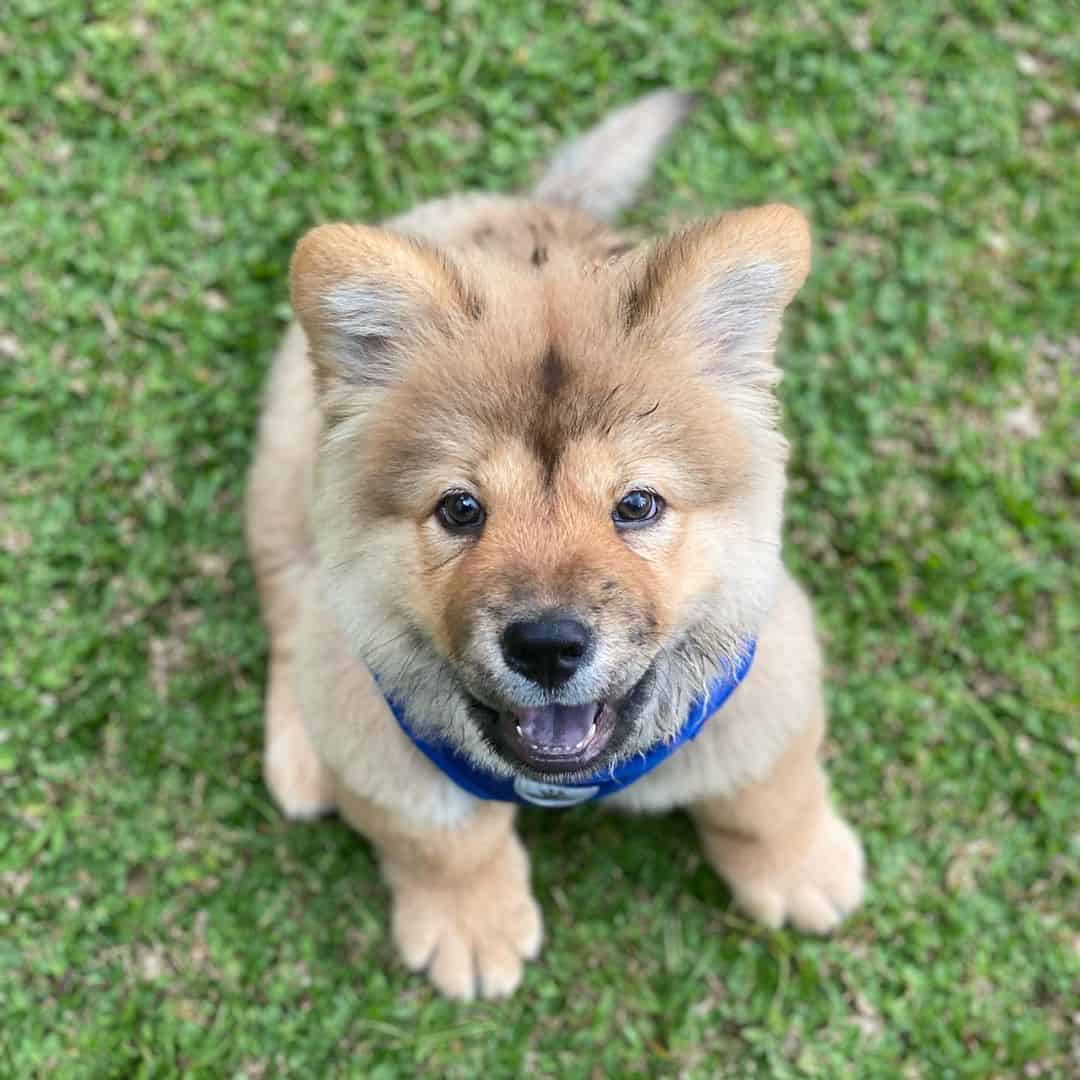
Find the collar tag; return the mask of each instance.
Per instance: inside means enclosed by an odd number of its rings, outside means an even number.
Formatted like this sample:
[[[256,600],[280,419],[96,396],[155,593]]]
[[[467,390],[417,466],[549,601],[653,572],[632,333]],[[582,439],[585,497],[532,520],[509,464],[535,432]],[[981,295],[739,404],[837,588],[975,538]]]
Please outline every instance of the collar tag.
[[[536,781],[520,776],[514,780],[514,793],[522,800],[533,805],[549,808],[559,808],[572,806],[593,799],[600,790],[599,785],[583,786],[564,786]]]

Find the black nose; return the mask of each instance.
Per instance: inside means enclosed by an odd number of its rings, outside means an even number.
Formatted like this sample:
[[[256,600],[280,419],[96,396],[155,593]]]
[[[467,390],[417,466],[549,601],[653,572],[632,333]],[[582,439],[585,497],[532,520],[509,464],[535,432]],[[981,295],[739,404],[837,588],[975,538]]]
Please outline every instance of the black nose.
[[[510,623],[503,632],[501,642],[504,657],[509,667],[545,688],[552,689],[566,682],[580,666],[589,648],[591,636],[587,627],[576,619],[558,616],[550,616],[532,620]]]

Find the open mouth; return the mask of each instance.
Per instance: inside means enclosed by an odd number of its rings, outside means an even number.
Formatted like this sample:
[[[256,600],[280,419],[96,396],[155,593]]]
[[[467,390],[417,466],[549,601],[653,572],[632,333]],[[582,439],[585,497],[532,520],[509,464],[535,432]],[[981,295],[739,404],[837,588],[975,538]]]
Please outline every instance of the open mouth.
[[[548,705],[541,707],[518,707],[498,715],[498,732],[505,746],[527,766],[549,773],[568,772],[582,769],[599,759],[610,742],[615,730],[616,712],[605,703],[591,703],[580,705]]]
[[[496,750],[520,766],[549,778],[576,773],[586,776],[593,774],[616,752],[631,730],[644,701],[650,693],[654,678],[653,663],[627,695],[616,700],[573,705],[556,704],[534,707],[503,704],[494,708],[470,694],[472,709]]]

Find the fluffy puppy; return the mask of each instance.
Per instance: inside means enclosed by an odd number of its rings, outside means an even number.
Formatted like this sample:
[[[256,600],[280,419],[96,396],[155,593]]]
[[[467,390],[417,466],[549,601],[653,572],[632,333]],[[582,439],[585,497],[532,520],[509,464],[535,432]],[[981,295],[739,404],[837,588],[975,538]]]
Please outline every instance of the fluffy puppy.
[[[697,823],[706,854],[744,911],[766,923],[828,932],[862,899],[863,860],[856,836],[832,809],[818,755],[824,731],[820,659],[809,603],[780,560],[786,445],[777,428],[775,347],[784,310],[809,272],[810,232],[800,212],[778,204],[704,220],[642,247],[630,244],[606,223],[628,203],[689,104],[682,95],[661,91],[622,109],[563,150],[529,196],[460,195],[427,204],[381,226],[326,225],[305,235],[291,260],[291,295],[297,319],[273,365],[249,488],[247,530],[271,645],[266,712],[266,779],[286,815],[304,819],[336,809],[373,843],[393,895],[393,933],[403,960],[455,998],[509,994],[541,942],[541,917],[530,892],[526,855],[513,829],[514,801],[561,805],[596,797],[629,810],[687,809]]]

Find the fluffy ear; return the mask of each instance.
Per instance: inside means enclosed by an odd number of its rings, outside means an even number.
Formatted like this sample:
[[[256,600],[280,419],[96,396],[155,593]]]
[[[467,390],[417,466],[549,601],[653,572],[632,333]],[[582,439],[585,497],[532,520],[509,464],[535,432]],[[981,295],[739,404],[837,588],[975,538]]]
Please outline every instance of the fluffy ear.
[[[804,216],[793,207],[779,204],[735,212],[694,225],[661,241],[631,270],[631,282],[622,295],[622,316],[628,332],[647,325],[691,340],[703,371],[725,377],[757,377],[769,372],[783,312],[807,277],[810,263],[810,229]]]
[[[480,300],[469,288],[459,269],[437,248],[382,228],[337,224],[317,227],[306,234],[298,244],[290,264],[291,303],[308,337],[320,391],[368,385],[389,385],[399,376],[409,352],[438,334],[452,332],[455,322],[480,317]]]

